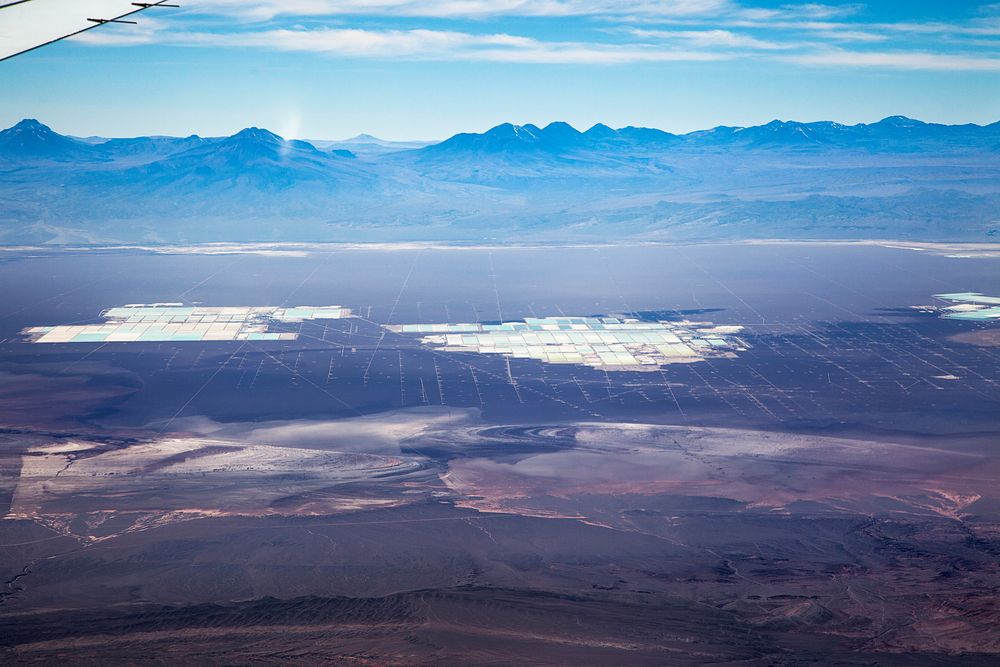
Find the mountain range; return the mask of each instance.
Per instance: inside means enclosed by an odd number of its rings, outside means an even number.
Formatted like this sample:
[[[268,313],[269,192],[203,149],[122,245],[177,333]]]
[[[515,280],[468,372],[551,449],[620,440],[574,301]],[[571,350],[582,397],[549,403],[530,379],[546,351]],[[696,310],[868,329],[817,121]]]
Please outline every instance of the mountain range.
[[[0,243],[166,243],[212,241],[324,241],[701,240],[749,238],[882,238],[932,240],[992,240],[1000,233],[1000,125],[941,125],[895,116],[871,124],[777,121],[755,127],[721,127],[679,135],[651,128],[594,126],[582,132],[562,121],[539,126],[503,124],[482,133],[458,134],[438,143],[388,142],[366,135],[339,142],[288,140],[264,129],[248,128],[228,137],[72,138],[29,118],[0,133]]]
[[[808,123],[775,120],[765,125],[750,127],[721,126],[707,130],[678,135],[655,129],[629,126],[617,130],[600,123],[582,132],[563,122],[554,122],[542,128],[532,125],[517,126],[508,123],[495,127],[483,134],[460,134],[428,148],[425,153],[460,151],[498,152],[532,150],[560,151],[573,150],[658,150],[664,148],[700,150],[746,148],[801,149],[837,148],[911,152],[946,148],[979,147],[981,141],[1000,141],[1000,122],[988,126],[931,124],[900,116],[893,116],[872,124],[844,125],[828,121]]]

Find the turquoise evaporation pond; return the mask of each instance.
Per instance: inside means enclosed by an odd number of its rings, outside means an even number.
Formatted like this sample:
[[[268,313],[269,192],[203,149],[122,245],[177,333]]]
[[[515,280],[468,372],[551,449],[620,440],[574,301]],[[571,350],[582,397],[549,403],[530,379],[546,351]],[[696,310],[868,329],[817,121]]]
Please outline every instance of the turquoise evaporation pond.
[[[75,335],[71,342],[105,342],[108,334],[104,333],[82,333]]]
[[[108,310],[104,314],[106,318],[153,317],[155,318],[167,316],[171,316],[190,317],[194,312],[195,308],[167,307],[139,307],[135,308],[127,307],[116,307]]]
[[[994,307],[973,311],[948,313],[942,316],[945,319],[960,320],[966,320],[983,321],[993,319],[1000,319],[1000,307]]]
[[[537,318],[527,317],[521,322],[505,322],[497,324],[475,324],[471,323],[449,324],[403,324],[400,329],[404,333],[441,333],[466,334],[484,332],[522,332],[527,331],[540,332],[545,331],[544,327],[555,325],[559,331],[575,331],[572,325],[585,325],[589,331],[606,331],[609,325],[615,328],[632,330],[643,329],[656,331],[664,328],[663,323],[641,322],[624,322],[616,318],[585,318],[581,317],[567,318]]]
[[[1000,297],[995,297],[983,295],[979,293],[965,292],[967,293],[959,293],[937,294],[934,296],[948,301],[1000,306]]]
[[[137,342],[195,342],[203,340],[204,332],[182,332],[146,331],[138,335]],[[117,331],[105,333],[79,333],[69,342],[76,343],[101,342],[108,342],[108,337],[115,334],[124,332]],[[248,333],[248,339],[260,341],[269,340],[280,340],[278,333]]]

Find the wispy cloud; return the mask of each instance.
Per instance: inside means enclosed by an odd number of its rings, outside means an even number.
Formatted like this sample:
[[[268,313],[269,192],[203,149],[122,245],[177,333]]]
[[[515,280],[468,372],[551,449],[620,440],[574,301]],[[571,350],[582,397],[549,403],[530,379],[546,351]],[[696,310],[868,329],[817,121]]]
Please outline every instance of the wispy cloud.
[[[155,18],[151,19],[145,18],[136,25],[131,25],[126,29],[114,29],[92,30],[76,36],[72,40],[82,43],[101,46],[135,46],[154,43],[161,40],[164,35],[168,34],[172,24],[168,21]]]
[[[692,46],[703,48],[733,48],[759,50],[780,50],[796,48],[797,44],[776,42],[720,29],[704,30],[656,30],[634,29],[630,32],[637,37],[644,38],[652,38],[660,40],[685,43]]]
[[[493,17],[500,16],[544,17],[610,15],[679,16],[711,15],[735,7],[730,0],[201,0],[195,11],[222,13],[263,20],[284,16],[336,16],[334,15],[463,18]]]
[[[609,44],[543,41],[532,38],[505,34],[474,34],[462,32],[419,29],[405,30],[321,29],[277,29],[242,33],[174,32],[163,35],[148,33],[134,36],[136,40],[187,46],[203,46],[248,47],[290,52],[310,52],[345,58],[485,61],[490,62],[557,64],[620,64],[650,62],[696,62],[724,60],[733,57],[727,54],[699,50],[667,49],[641,44]],[[94,32],[80,38],[90,43],[114,45],[138,42],[123,42],[116,36]]]
[[[889,36],[880,33],[868,31],[843,29],[837,29],[835,30],[820,30],[815,33],[815,37],[833,42],[883,42],[888,40]]]
[[[204,0],[171,19],[144,19],[139,26],[122,29],[116,26],[91,32],[77,39],[92,45],[118,46],[154,43],[182,46],[245,48],[318,54],[332,58],[559,64],[625,65],[634,63],[703,62],[746,59],[789,65],[917,70],[997,71],[1000,49],[1000,11],[984,7],[958,22],[864,22],[864,5],[807,3],[761,8],[727,0]],[[518,25],[518,31],[485,32],[483,28],[494,24],[484,19],[503,16],[527,19],[500,25]],[[552,38],[555,20],[566,38]]]
[[[819,66],[854,67],[946,71],[981,71],[1000,72],[1000,58],[987,56],[962,55],[920,52],[865,52],[836,50],[822,53],[810,53],[783,57],[786,61],[802,65]]]
[[[734,18],[753,22],[772,21],[779,20],[783,21],[794,20],[819,21],[845,17],[853,15],[864,9],[864,4],[827,5],[818,3],[803,3],[801,4],[790,4],[775,8],[734,8],[729,14]]]

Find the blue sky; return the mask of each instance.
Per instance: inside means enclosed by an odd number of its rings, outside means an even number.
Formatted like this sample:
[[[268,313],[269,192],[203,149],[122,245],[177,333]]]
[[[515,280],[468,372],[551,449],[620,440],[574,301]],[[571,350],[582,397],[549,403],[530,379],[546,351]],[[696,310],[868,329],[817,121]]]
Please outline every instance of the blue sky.
[[[930,121],[988,123],[1000,119],[1000,3],[931,0],[807,3],[713,0],[184,0],[182,9],[151,10],[138,16],[139,26],[105,26],[73,39],[0,63],[0,127],[34,116],[62,132],[80,135],[229,134],[251,124],[266,127],[291,138],[341,138],[364,132],[395,139],[441,138],[460,131],[481,131],[504,121],[539,124],[562,119],[583,129],[597,122],[688,131],[722,124],[749,125],[779,119],[868,122],[899,113]],[[119,0],[33,0],[16,16],[14,9],[0,10],[0,45],[5,35],[41,36],[85,5],[87,14],[130,5]]]

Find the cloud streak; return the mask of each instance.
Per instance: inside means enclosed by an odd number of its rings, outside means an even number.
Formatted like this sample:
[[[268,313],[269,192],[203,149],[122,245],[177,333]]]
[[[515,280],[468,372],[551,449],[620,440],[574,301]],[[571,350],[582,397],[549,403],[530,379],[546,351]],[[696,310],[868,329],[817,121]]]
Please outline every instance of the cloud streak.
[[[278,17],[359,16],[426,17],[449,18],[481,18],[505,16],[533,17],[604,16],[632,15],[656,17],[686,17],[716,14],[734,9],[732,0],[203,0],[195,7],[197,12],[233,15],[256,20],[268,20]]]
[[[643,63],[713,62],[740,59],[790,66],[901,70],[994,72],[999,70],[1000,42],[989,39],[1000,34],[1000,18],[991,12],[974,14],[962,23],[928,22],[867,23],[855,19],[864,6],[809,3],[768,8],[747,7],[732,0],[367,0],[203,0],[176,17],[144,22],[139,27],[122,30],[117,26],[84,34],[77,41],[104,46],[123,46],[154,43],[178,46],[236,48],[318,54],[328,58],[542,64],[623,65]],[[515,23],[524,33],[481,31],[484,26],[507,24],[489,20],[498,17],[521,17],[532,21]],[[376,22],[357,19],[361,16],[379,17]],[[429,27],[411,27],[425,18]],[[552,34],[567,34],[571,38],[555,39]]]
[[[792,63],[811,66],[851,67],[938,71],[965,71],[1000,72],[1000,58],[920,52],[879,52],[831,51],[824,53],[813,53],[789,56],[784,59]]]
[[[795,48],[799,45],[792,43],[783,43],[756,38],[751,36],[720,29],[702,30],[655,30],[635,29],[630,32],[637,37],[647,39],[651,38],[671,42],[678,42],[701,48],[730,48],[760,50],[781,50]]]
[[[702,62],[729,59],[731,55],[707,51],[660,48],[648,45],[551,42],[507,34],[478,34],[420,29],[408,30],[367,30],[346,28],[342,29],[276,29],[235,34],[202,32],[170,32],[160,35],[155,32],[146,32],[124,39],[117,35],[94,33],[79,37],[80,41],[111,46],[136,44],[140,41],[185,46],[205,46],[266,49],[275,51],[316,53],[333,57],[361,59],[457,60],[505,63],[576,64],[610,65],[649,62]]]

